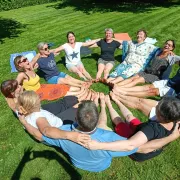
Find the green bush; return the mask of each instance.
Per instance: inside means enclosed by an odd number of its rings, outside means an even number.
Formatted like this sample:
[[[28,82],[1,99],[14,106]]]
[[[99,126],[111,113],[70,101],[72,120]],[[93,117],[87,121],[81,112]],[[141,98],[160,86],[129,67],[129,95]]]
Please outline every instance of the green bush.
[[[0,11],[10,10],[11,9],[15,9],[27,6],[35,5],[40,4],[52,2],[55,2],[59,0],[0,0]]]

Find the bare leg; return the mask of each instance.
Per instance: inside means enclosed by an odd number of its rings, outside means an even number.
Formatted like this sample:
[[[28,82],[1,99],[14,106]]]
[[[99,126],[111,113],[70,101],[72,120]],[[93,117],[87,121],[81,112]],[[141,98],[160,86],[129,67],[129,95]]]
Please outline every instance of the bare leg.
[[[126,84],[121,86],[120,83],[117,85],[124,88],[133,87],[138,84],[141,83],[145,83],[145,79],[143,77],[139,77],[139,78],[134,79],[130,82]],[[128,80],[128,79],[127,78],[127,80]],[[125,81],[126,81],[126,80],[125,79]]]
[[[109,63],[107,63],[104,70],[104,79],[108,79],[107,78],[109,75],[109,73],[113,67],[113,64]]]
[[[100,63],[99,65],[98,63],[98,71],[96,76],[96,80],[99,80],[97,79],[101,78],[101,76],[104,70],[105,66],[105,65]]]
[[[94,102],[98,108],[99,104],[99,93],[98,91],[95,95]]]
[[[148,116],[152,108],[156,106],[158,102],[154,100],[149,99],[145,99],[136,97],[129,96],[119,95],[120,96],[116,96],[118,100],[122,101],[121,102],[129,107],[140,110],[141,111],[147,116]]]
[[[79,87],[72,87],[71,86],[70,91],[69,90],[66,94],[66,96],[72,95],[76,96],[83,93],[85,89],[83,88],[80,89]],[[78,91],[74,91],[78,89],[79,89]]]
[[[121,76],[120,76],[116,78],[112,81],[110,81],[114,84],[118,83],[124,80]]]
[[[80,91],[82,88],[78,87],[71,86],[69,90],[69,91],[74,92]]]
[[[117,101],[117,97],[112,91],[110,94],[113,101],[117,104],[121,111],[127,122],[129,122],[133,119],[135,118],[129,109],[122,104],[118,99]]]
[[[82,73],[87,79],[91,80],[92,78],[89,73],[88,73],[84,67],[85,66],[79,65],[81,66],[77,68],[82,72]],[[79,69],[79,68],[80,68],[81,69]]]
[[[90,100],[91,99],[92,91],[90,90],[88,90],[88,97],[87,95],[86,100]]]
[[[124,86],[130,83],[134,80],[140,77],[138,75],[134,75],[136,76],[133,76],[120,82],[121,83],[117,83],[118,86],[121,86],[126,87]]]
[[[110,113],[111,118],[112,122],[116,125],[120,123],[121,122],[123,122],[122,118],[120,116],[115,110],[113,107],[108,94],[107,96],[106,94],[105,99],[105,101]]]
[[[98,127],[103,129],[110,130],[112,129],[107,126],[107,120],[106,107],[104,98],[104,94],[102,93],[100,93],[100,101],[101,111],[99,115]]]
[[[88,80],[86,78],[80,70],[75,66],[74,66],[70,68],[69,71],[77,74],[79,77],[85,79],[83,80]]]
[[[116,78],[110,77],[105,81],[108,83],[114,80]]]

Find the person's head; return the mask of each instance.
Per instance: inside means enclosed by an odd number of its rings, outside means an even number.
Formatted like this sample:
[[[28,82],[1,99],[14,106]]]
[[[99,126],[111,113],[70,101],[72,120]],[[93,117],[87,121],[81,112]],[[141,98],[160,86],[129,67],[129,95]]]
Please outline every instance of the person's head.
[[[110,28],[106,28],[105,31],[105,36],[106,40],[111,40],[113,36],[113,30]]]
[[[97,125],[99,117],[99,114],[96,106],[93,101],[87,100],[83,101],[82,100],[81,104],[79,104],[77,112],[77,120],[78,126],[80,130],[85,132],[89,132],[93,130],[94,130]]]
[[[145,30],[141,29],[137,31],[136,36],[137,34],[137,39],[138,43],[139,43],[143,42],[146,38],[147,36],[147,32]]]
[[[180,100],[174,97],[164,97],[158,104],[156,107],[156,114],[157,118],[160,123],[164,123],[175,122],[180,121]]]
[[[25,72],[27,68],[28,69],[31,68],[30,64],[27,58],[23,56],[19,55],[20,56],[16,56],[14,60],[14,64],[17,70],[17,71],[21,72]]]
[[[66,35],[68,43],[75,43],[75,36],[74,32],[70,31],[67,33],[67,37]]]
[[[174,50],[176,45],[175,46],[175,41],[173,40],[169,40],[171,39],[167,40],[164,44],[163,51],[173,51]]]
[[[50,52],[49,49],[48,44],[44,42],[40,42],[37,46],[37,48],[40,54],[44,56],[49,56]]]
[[[17,80],[5,80],[7,81],[3,81],[1,84],[1,91],[3,95],[7,98],[14,98],[19,96],[19,94],[21,94],[23,90],[22,86],[18,85],[18,84]]]
[[[40,103],[40,99],[38,94],[37,94],[33,91],[24,91],[18,98],[18,110],[20,113],[25,115],[30,114],[33,112],[34,112],[38,109],[39,110],[41,105]]]

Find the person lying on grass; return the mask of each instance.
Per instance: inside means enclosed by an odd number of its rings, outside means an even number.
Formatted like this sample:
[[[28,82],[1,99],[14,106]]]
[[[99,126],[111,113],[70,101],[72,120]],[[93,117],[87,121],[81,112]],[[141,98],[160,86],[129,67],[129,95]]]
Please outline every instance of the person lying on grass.
[[[141,83],[152,83],[160,80],[169,78],[169,75],[173,64],[180,61],[180,56],[174,55],[173,51],[175,48],[175,41],[173,40],[168,40],[164,43],[164,47],[163,48],[158,50],[155,55],[150,64],[146,69],[131,77],[116,84],[117,86],[125,88],[129,87],[133,87],[138,84]]]
[[[125,123],[122,119],[112,106],[109,96],[107,95],[105,99],[112,120],[115,125],[115,132],[121,136],[129,138],[128,140],[119,141],[108,143],[100,142],[92,140],[86,143],[84,146],[92,150],[109,150],[114,151],[131,150],[135,148],[143,146],[144,153],[140,150],[129,157],[138,162],[142,161],[147,160],[156,156],[160,154],[163,150],[163,146],[176,139],[180,136],[180,130],[178,130],[180,122],[180,102],[177,98],[171,97],[166,97],[161,100],[156,107],[156,113],[157,117],[156,121],[150,121],[143,123],[132,114],[118,99],[111,91],[111,97],[119,107],[122,113],[126,120]],[[155,144],[153,145],[151,144],[151,140],[154,140]],[[173,135],[173,131],[176,131],[175,136]]]
[[[57,66],[56,63],[54,55],[59,52],[60,52],[61,48],[59,47],[55,49],[49,50],[48,45],[48,44],[44,42],[40,42],[37,47],[40,54],[40,58],[37,61],[39,70],[41,71],[45,80],[50,84],[65,84],[77,87],[82,87],[83,84],[84,86],[84,81],[79,80],[72,77],[64,73],[59,71]]]
[[[92,79],[91,75],[87,72],[81,60],[80,53],[80,48],[83,46],[90,46],[99,41],[100,39],[93,40],[86,42],[76,42],[76,40],[74,32],[71,31],[67,33],[67,38],[68,42],[57,48],[56,51],[60,51],[64,50],[66,55],[65,56],[66,68],[71,72],[75,73],[81,78],[85,80],[90,80]]]
[[[73,96],[67,96],[62,99],[45,104],[42,105],[41,108],[50,112],[55,115],[64,120],[68,120],[75,121],[75,117],[77,109],[76,107],[77,105],[76,104],[85,99],[86,99],[89,93],[89,91],[88,90],[84,88],[81,94],[80,93],[77,97]],[[17,80],[6,80],[1,83],[1,91],[4,96],[7,103],[11,110],[16,114],[17,114],[17,99],[19,96],[23,91],[23,87],[18,84]]]
[[[16,79],[20,85],[22,85],[25,90],[32,90],[36,92],[40,97],[41,100],[53,100],[58,99],[64,96],[73,95],[75,96],[80,94],[82,93],[82,89],[80,87],[76,87],[63,84],[40,84],[40,79],[38,75],[36,74],[32,68],[31,62],[28,61],[28,59],[22,56],[17,56],[16,58],[15,56],[14,62],[15,66],[19,73]],[[34,58],[38,58],[39,57],[38,55]]]
[[[127,87],[121,87],[114,85],[113,87],[113,91],[118,93],[122,95],[140,97],[157,96],[163,97],[163,96],[167,95],[171,96],[180,93],[180,69],[179,69],[174,77],[166,80],[162,80],[156,81],[152,84],[145,85],[126,88]]]

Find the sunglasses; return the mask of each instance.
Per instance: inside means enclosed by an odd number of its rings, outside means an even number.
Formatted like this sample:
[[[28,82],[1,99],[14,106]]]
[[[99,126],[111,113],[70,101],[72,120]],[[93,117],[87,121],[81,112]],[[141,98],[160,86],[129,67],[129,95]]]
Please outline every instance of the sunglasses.
[[[18,64],[28,61],[27,57],[26,59],[25,57],[23,60],[18,62]]]
[[[50,49],[48,47],[43,49],[44,51],[48,51]]]

